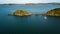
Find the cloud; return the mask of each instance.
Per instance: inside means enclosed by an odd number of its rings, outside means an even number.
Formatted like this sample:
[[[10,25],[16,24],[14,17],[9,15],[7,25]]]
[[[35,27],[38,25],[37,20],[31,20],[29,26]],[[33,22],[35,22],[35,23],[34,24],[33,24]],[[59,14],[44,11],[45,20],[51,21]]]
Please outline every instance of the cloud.
[[[51,1],[47,0],[0,0],[0,3],[20,3],[18,4],[23,3],[42,3],[53,2],[60,2],[60,0],[49,0]]]
[[[5,0],[0,0],[0,3],[39,3],[39,0],[7,0],[3,1]]]

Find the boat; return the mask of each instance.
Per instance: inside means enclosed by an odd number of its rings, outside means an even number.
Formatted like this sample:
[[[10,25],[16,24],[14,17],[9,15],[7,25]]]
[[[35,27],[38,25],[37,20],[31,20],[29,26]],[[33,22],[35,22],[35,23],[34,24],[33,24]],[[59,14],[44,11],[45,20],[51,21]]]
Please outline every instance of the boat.
[[[47,19],[46,15],[44,18],[45,19]]]

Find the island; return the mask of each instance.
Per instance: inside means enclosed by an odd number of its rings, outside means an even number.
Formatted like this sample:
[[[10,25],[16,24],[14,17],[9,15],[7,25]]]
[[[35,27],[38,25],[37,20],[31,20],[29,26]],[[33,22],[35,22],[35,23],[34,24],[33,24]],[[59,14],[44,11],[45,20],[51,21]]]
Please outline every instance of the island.
[[[35,15],[38,16],[39,14],[40,13],[36,11]]]
[[[30,3],[20,4],[10,3],[6,4],[8,3],[2,4],[0,4],[0,5],[5,6],[10,6],[12,5],[17,6],[21,6],[19,5],[24,6],[31,6],[42,5],[60,5],[60,3],[52,2],[50,3]]]
[[[45,14],[48,16],[60,16],[60,8],[56,8],[54,9],[50,10]]]
[[[28,16],[32,15],[32,13],[22,10],[15,10],[17,11],[13,12],[13,15],[16,16]]]

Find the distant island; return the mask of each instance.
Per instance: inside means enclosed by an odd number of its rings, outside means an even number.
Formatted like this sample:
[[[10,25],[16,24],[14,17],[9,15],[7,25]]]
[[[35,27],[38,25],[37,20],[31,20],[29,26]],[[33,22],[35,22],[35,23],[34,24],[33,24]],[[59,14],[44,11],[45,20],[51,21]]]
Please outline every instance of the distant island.
[[[6,4],[0,4],[1,5],[60,5],[60,3],[31,3],[21,4],[17,4],[10,3]]]
[[[15,10],[17,11],[13,12],[13,15],[16,16],[28,16],[32,15],[32,13],[22,10]]]
[[[48,16],[60,16],[60,8],[56,8],[54,9],[50,10],[45,14]]]

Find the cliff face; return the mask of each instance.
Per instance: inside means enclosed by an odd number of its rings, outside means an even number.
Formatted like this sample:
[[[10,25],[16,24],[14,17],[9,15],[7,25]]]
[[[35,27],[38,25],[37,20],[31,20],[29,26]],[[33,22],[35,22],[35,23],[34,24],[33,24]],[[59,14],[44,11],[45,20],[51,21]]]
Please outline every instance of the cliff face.
[[[60,8],[55,8],[57,9],[53,9],[47,12],[46,15],[49,16],[60,16]]]
[[[18,16],[27,16],[31,15],[31,13],[21,10],[16,10],[13,14],[13,15]]]

